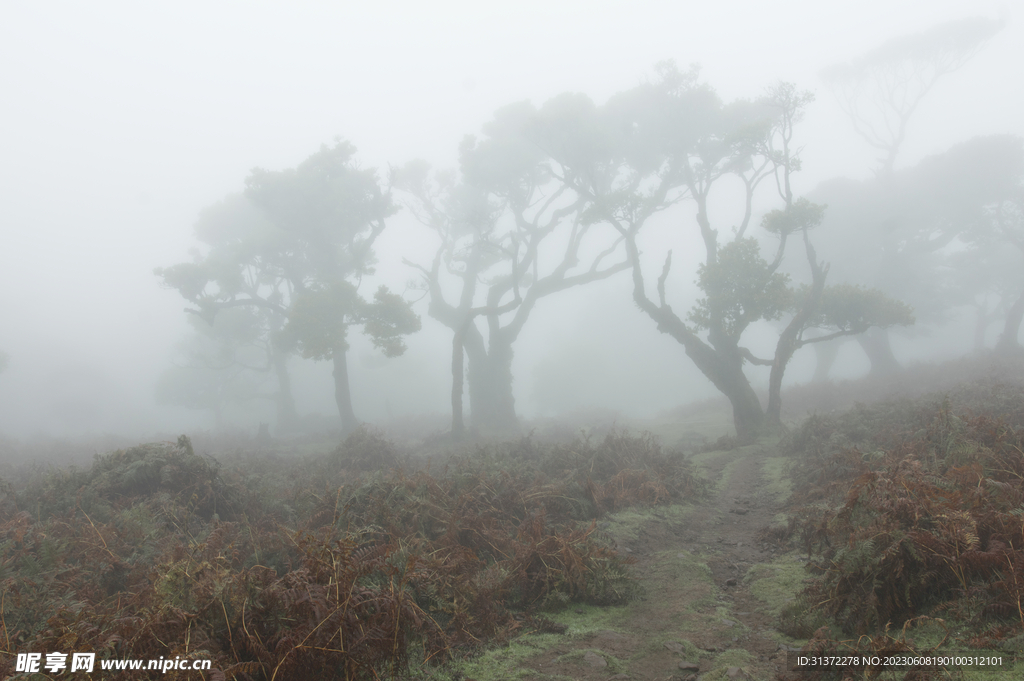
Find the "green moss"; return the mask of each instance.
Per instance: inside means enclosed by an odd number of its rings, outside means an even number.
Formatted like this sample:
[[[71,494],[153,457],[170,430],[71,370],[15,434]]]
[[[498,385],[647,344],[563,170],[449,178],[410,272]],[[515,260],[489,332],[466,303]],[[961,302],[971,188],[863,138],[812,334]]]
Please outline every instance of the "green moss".
[[[533,670],[521,667],[524,661],[556,645],[563,640],[562,636],[555,634],[539,634],[520,637],[501,647],[488,650],[477,657],[451,664],[452,678],[468,677],[480,681],[499,681],[517,679],[528,677],[537,678],[538,674]]]
[[[673,504],[669,505],[645,508],[641,507],[635,507],[616,512],[607,516],[598,526],[601,530],[619,542],[637,541],[640,537],[639,533],[641,529],[656,519],[677,524],[682,524],[692,512],[693,507],[688,505]]]
[[[617,606],[613,607],[585,605],[579,605],[552,616],[551,619],[566,627],[565,637],[576,640],[583,639],[603,631],[618,631],[621,623],[628,620],[628,606]],[[565,640],[559,637],[558,641]]]
[[[667,644],[674,643],[681,645],[683,647],[678,654],[682,660],[696,661],[703,657],[708,657],[712,654],[699,648],[687,639],[671,635],[657,637],[652,640],[640,651],[635,655],[633,659],[641,659],[651,654],[658,653],[667,648]]]
[[[789,498],[792,492],[792,481],[789,475],[790,459],[786,457],[770,457],[763,460],[762,475],[765,481],[763,488],[775,502],[782,503]]]
[[[743,580],[749,587],[752,594],[765,605],[765,610],[777,618],[789,603],[794,602],[808,580],[803,562],[797,560],[795,553],[790,553],[767,563],[756,564],[749,569]]]

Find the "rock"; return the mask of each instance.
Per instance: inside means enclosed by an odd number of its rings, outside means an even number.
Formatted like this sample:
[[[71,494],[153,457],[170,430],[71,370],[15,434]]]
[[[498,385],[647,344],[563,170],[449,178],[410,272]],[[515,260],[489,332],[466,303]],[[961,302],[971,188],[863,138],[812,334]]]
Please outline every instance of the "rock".
[[[682,643],[674,641],[669,641],[664,643],[664,647],[673,653],[679,654],[685,649]]]
[[[727,669],[726,676],[730,679],[740,679],[745,677],[742,671],[739,667],[730,667]]]
[[[734,587],[738,585],[737,579],[734,578],[730,578],[725,581],[724,585],[727,587]]]
[[[733,626],[737,623],[733,621],[728,619],[722,619],[721,621],[724,625],[729,626]]]
[[[699,663],[684,660],[678,663],[678,667],[680,670],[694,672],[699,671],[700,666]]]
[[[592,651],[587,651],[583,657],[584,662],[588,664],[591,668],[598,669],[606,668],[608,664],[607,660],[602,656]]]
[[[739,515],[746,515],[749,511],[748,509],[742,508],[735,508],[730,510],[730,512]]]

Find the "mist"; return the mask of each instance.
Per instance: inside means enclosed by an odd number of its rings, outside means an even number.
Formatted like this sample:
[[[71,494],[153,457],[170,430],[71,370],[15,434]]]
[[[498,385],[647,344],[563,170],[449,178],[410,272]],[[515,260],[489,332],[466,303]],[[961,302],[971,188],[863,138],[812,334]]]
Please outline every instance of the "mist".
[[[0,135],[0,312],[0,350],[9,358],[0,378],[0,434],[17,438],[113,433],[131,437],[199,429],[276,427],[273,372],[242,376],[232,389],[250,391],[217,413],[158,399],[158,386],[170,368],[184,364],[196,320],[179,290],[163,285],[153,270],[193,261],[207,251],[195,232],[204,210],[244,191],[254,168],[276,173],[296,168],[319,150],[343,140],[354,146],[353,169],[374,170],[382,183],[411,161],[422,160],[438,171],[458,169],[464,136],[488,137],[483,128],[507,105],[526,102],[538,109],[564,92],[584,95],[600,108],[616,95],[655,81],[657,64],[671,59],[684,72],[692,63],[722,101],[755,100],[781,80],[812,93],[792,138],[800,160],[792,194],[829,207],[814,235],[818,256],[830,265],[829,282],[876,288],[912,307],[916,323],[892,330],[891,351],[901,366],[966,356],[999,343],[1000,318],[1013,304],[1006,285],[981,286],[972,268],[1012,275],[1021,268],[999,248],[954,236],[919,261],[886,260],[874,232],[895,214],[912,226],[934,206],[953,214],[939,199],[982,171],[956,176],[945,159],[989,159],[984,148],[955,149],[984,136],[1024,137],[1024,38],[1018,17],[1000,3],[956,2],[766,3],[585,2],[457,3],[298,4],[176,3],[172,6],[5,3],[0,10],[0,87],[4,102]],[[642,419],[721,394],[676,342],[636,306],[629,270],[623,269],[600,280],[539,299],[514,346],[512,381],[516,415],[524,421],[593,411],[608,419]],[[369,299],[381,285],[410,305],[422,328],[402,336],[405,353],[387,358],[362,331],[347,334],[348,379],[355,416],[371,423],[421,419],[440,431],[451,426],[452,331],[433,317],[419,267],[429,267],[439,242],[415,215],[416,197],[396,186],[395,207],[373,245],[373,272],[359,273],[359,292]],[[876,189],[880,152],[864,142],[821,73],[832,65],[852,62],[888,41],[975,16],[1003,24],[960,65],[937,80],[908,121],[886,193]],[[674,256],[663,282],[671,305],[682,319],[704,295],[696,284],[702,255],[693,202],[682,201],[653,216],[637,237],[651,297],[667,250]],[[331,361],[304,360],[296,349],[285,358],[297,415],[310,428],[339,428]],[[742,183],[723,179],[707,208],[723,239],[744,218]],[[851,337],[837,343],[830,378],[860,377],[872,369],[868,346]],[[777,242],[756,227],[781,202],[768,180],[754,196],[750,231],[769,260]],[[751,323],[743,342],[757,357],[771,356],[783,319]],[[795,352],[783,385],[806,383],[818,369],[813,347]],[[761,393],[769,389],[769,366],[747,366],[750,383]],[[796,284],[807,277],[799,255],[782,266]],[[595,257],[614,237],[583,245],[579,260]],[[459,295],[451,278],[442,282],[448,297]]]

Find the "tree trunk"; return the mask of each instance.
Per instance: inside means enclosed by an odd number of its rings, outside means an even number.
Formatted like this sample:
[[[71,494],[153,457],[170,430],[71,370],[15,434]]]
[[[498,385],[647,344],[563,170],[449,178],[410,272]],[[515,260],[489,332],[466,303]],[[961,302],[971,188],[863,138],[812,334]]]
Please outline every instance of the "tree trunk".
[[[766,417],[771,424],[781,427],[781,387],[786,368],[796,350],[802,346],[801,335],[812,315],[818,310],[823,293],[829,266],[818,263],[814,250],[809,241],[805,230],[804,238],[812,274],[812,282],[805,299],[791,321],[787,325],[780,334],[772,364],[769,382],[769,396]]]
[[[485,350],[481,339],[477,342],[468,342],[473,335],[471,331],[467,336],[468,375],[471,424],[474,430],[490,435],[500,435],[518,432],[519,426],[513,393],[511,365],[512,361],[512,346],[500,339],[491,339],[490,347]]]
[[[452,374],[453,378],[451,399],[452,407],[452,428],[451,432],[453,440],[460,440],[464,437],[465,429],[463,413],[464,375],[464,350],[463,346],[464,328],[455,333],[453,339],[452,364]]]
[[[687,355],[701,371],[730,402],[733,408],[734,424],[738,439],[743,443],[752,442],[763,432],[765,421],[765,415],[758,398],[743,370],[744,359],[734,345],[722,340],[719,347],[714,347],[704,342],[686,326],[670,308],[653,306],[642,293],[642,288],[636,287],[634,291],[634,300],[656,323],[659,331],[668,334],[682,345]]]
[[[996,351],[1003,353],[1007,353],[1020,349],[1020,345],[1018,340],[1020,328],[1024,317],[1024,291],[1013,304],[1009,310],[1005,321],[1004,328],[996,345]]]
[[[333,374],[335,386],[335,397],[338,410],[342,423],[343,431],[347,433],[357,429],[358,423],[353,410],[348,376],[346,350],[336,349],[333,352]]]
[[[733,408],[734,424],[739,442],[743,444],[751,443],[764,431],[765,415],[758,398],[745,375],[739,370],[739,375],[729,387],[727,391],[719,387],[729,400]]]
[[[858,336],[857,340],[871,363],[870,374],[875,376],[891,374],[898,371],[902,368],[892,351],[889,334],[886,329],[874,328]]]
[[[781,427],[781,387],[785,370],[797,347],[795,338],[787,338],[784,334],[779,341],[771,369],[769,381],[769,392],[768,405],[766,411],[766,417],[771,424]]]
[[[818,383],[824,382],[828,380],[831,369],[835,362],[842,344],[841,340],[833,340],[814,344],[814,348],[816,356],[816,365],[814,374],[811,382]]]
[[[278,382],[278,390],[276,396],[277,420],[277,432],[282,433],[294,430],[298,420],[291,385],[290,376],[287,366],[288,354],[281,352],[276,352],[273,359],[275,372]]]

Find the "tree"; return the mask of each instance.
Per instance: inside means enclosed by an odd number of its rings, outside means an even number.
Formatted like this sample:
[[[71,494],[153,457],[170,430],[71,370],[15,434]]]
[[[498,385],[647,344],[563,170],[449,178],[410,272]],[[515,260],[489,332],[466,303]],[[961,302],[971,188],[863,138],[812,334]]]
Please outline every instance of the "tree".
[[[679,342],[692,361],[731,402],[738,437],[747,442],[761,432],[768,420],[780,420],[780,384],[788,361],[799,347],[820,340],[803,334],[808,328],[830,324],[829,337],[859,332],[861,324],[832,324],[840,318],[822,310],[828,266],[818,261],[808,234],[820,223],[824,208],[793,196],[790,175],[801,167],[798,151],[793,146],[794,127],[810,97],[787,84],[777,85],[758,101],[724,105],[709,87],[698,83],[695,69],[683,74],[671,64],[661,64],[657,80],[610,99],[603,112],[611,132],[602,161],[554,152],[558,175],[591,202],[590,218],[610,223],[623,238],[632,271],[634,301],[659,329]],[[698,268],[698,285],[704,295],[684,320],[668,302],[667,283],[672,265],[672,252],[668,253],[656,282],[657,299],[648,295],[647,274],[637,238],[652,216],[685,200],[696,204],[695,226],[703,244],[703,261]],[[712,222],[709,198],[727,176],[742,180],[744,216],[729,240]],[[766,215],[760,225],[778,240],[771,261],[763,257],[757,241],[747,235],[754,192],[769,177],[784,205]],[[758,359],[743,343],[743,335],[754,322],[788,319],[771,360]],[[811,281],[798,296],[781,267],[792,238],[802,239]],[[745,363],[772,365],[768,418],[744,370]],[[889,324],[865,305],[865,325]]]
[[[351,400],[346,359],[348,329],[361,324],[377,346],[391,356],[405,351],[400,337],[419,328],[419,322],[406,303],[383,287],[371,301],[365,301],[358,292],[361,277],[373,273],[373,243],[384,228],[384,219],[394,211],[390,196],[381,189],[373,170],[359,169],[354,162],[355,147],[340,141],[332,147],[325,146],[294,169],[276,172],[254,169],[247,178],[245,195],[231,197],[202,215],[196,229],[197,237],[210,247],[205,255],[195,252],[193,262],[156,270],[167,286],[177,289],[192,306],[187,310],[214,326],[221,313],[242,308],[261,321],[261,341],[278,378],[279,425],[293,422],[295,417],[286,358],[297,349],[305,358],[333,360],[336,401],[344,429],[350,430],[358,424]]]
[[[854,60],[830,67],[821,73],[853,125],[855,132],[883,154],[879,160],[878,177],[889,180],[906,135],[908,123],[922,101],[940,78],[960,68],[984,46],[988,40],[1003,28],[1003,22],[977,17],[939,24],[924,32],[895,38]],[[901,368],[892,350],[889,334],[883,329],[875,329],[856,338],[870,361],[872,374],[886,374]],[[838,351],[838,344],[818,345],[818,366],[814,374],[817,380],[825,380]],[[894,260],[905,260],[898,237],[886,238],[884,234],[878,249],[892,254]],[[900,263],[893,262],[885,269],[895,272]],[[914,265],[929,258],[926,252]]]
[[[822,72],[822,76],[834,92],[843,110],[851,120],[858,135],[883,154],[879,161],[882,176],[891,173],[906,135],[908,122],[924,98],[940,78],[960,68],[984,46],[987,41],[1003,28],[1003,22],[977,17],[940,24],[921,33],[898,37],[852,61],[835,65]]]
[[[452,436],[459,437],[464,429],[462,403],[464,361],[468,358],[468,388],[472,428],[494,434],[518,429],[513,392],[513,347],[539,300],[562,291],[612,276],[628,267],[624,260],[614,261],[618,243],[612,234],[585,220],[586,202],[553,174],[550,161],[539,143],[543,131],[563,126],[566,110],[594,108],[587,98],[572,96],[552,100],[539,111],[525,103],[501,108],[483,130],[483,138],[467,137],[461,145],[459,173],[433,172],[423,163],[412,163],[394,173],[394,182],[408,191],[415,214],[439,238],[432,264],[409,263],[419,271],[430,299],[429,314],[453,331]],[[455,296],[446,295],[447,282],[458,288]]]
[[[864,181],[834,180],[819,186],[810,197],[830,205],[817,246],[833,261],[833,274],[846,282],[877,289],[912,305],[922,327],[934,327],[947,323],[953,310],[964,305],[975,306],[982,322],[1003,304],[990,301],[994,290],[1015,279],[999,274],[1006,270],[1005,255],[992,250],[1005,248],[1008,242],[993,238],[993,233],[978,228],[983,222],[986,207],[1011,194],[1019,179],[1022,157],[1020,142],[1006,135],[972,140],[925,159],[913,167],[896,170],[884,183],[872,178]],[[899,367],[886,335],[857,336],[871,363],[872,374],[885,375]],[[828,358],[819,357],[819,378],[827,376]],[[989,264],[979,268],[980,260]]]
[[[195,334],[179,351],[181,364],[164,375],[158,392],[162,400],[185,406],[219,408],[222,384],[230,373],[234,400],[242,397],[237,392],[239,385],[263,385],[262,376],[255,380],[242,374],[273,372],[278,385],[274,395],[277,411],[277,428],[283,432],[295,426],[297,419],[287,362],[296,345],[285,329],[289,307],[297,286],[302,286],[300,254],[297,241],[271,223],[244,195],[234,194],[202,211],[195,226],[195,235],[206,251],[192,250],[193,261],[154,270],[165,286],[177,290],[188,303]],[[263,353],[259,358],[253,356],[254,351]]]
[[[332,361],[337,409],[345,431],[358,425],[351,398],[347,361],[349,327],[361,324],[376,346],[392,357],[405,351],[401,336],[419,330],[419,320],[403,300],[382,287],[371,302],[363,299],[358,291],[361,278],[373,273],[374,258],[373,245],[385,226],[385,219],[395,211],[390,194],[382,189],[374,170],[359,168],[354,159],[355,147],[339,140],[333,147],[324,146],[295,168],[282,171],[253,170],[246,181],[246,196],[267,215],[271,222],[294,242],[294,257],[288,259],[293,297],[286,329],[295,338],[300,351],[305,358]]]
[[[995,280],[979,279],[971,289],[972,293],[996,290],[1002,301],[1001,307],[1005,312],[1003,328],[996,344],[996,350],[1003,353],[1020,350],[1019,335],[1024,313],[1024,279],[1021,275],[1024,253],[1024,139],[1007,134],[974,139],[951,149],[948,155],[953,158],[969,178],[974,210],[961,215],[957,223],[951,227],[969,247],[964,256],[988,264],[987,275],[997,271],[1002,275]],[[1007,250],[1016,255],[1016,268],[992,266],[1004,263]]]

